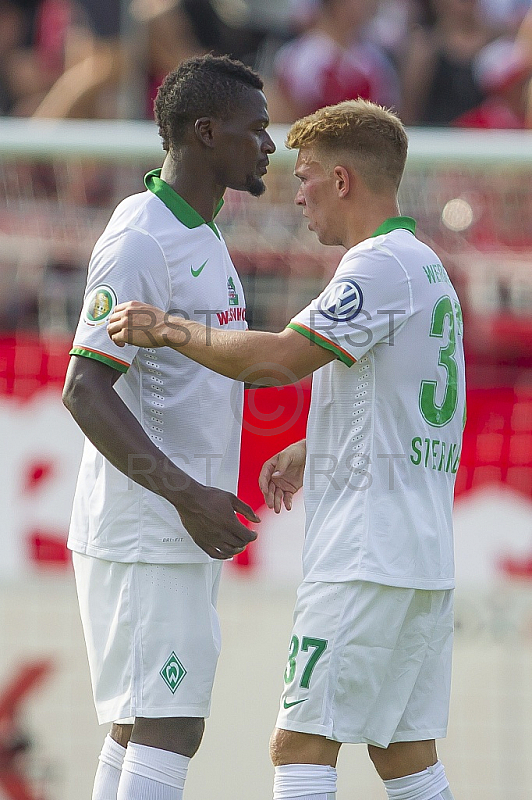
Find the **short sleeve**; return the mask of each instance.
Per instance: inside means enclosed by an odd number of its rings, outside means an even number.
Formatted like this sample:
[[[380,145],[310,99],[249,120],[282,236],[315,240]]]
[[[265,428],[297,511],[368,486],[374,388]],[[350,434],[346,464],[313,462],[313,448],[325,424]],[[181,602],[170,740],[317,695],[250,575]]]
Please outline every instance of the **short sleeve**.
[[[314,343],[334,352],[337,358],[349,367],[359,360],[372,348],[383,341],[392,344],[395,335],[412,313],[411,287],[407,272],[386,247],[373,246],[364,252],[345,256],[331,281],[319,296],[291,320],[288,326],[310,339]]]
[[[118,236],[105,238],[105,233],[95,247],[89,266],[88,276],[82,311],[70,353],[96,359],[122,372],[127,372],[139,348],[131,345],[119,347],[111,340],[107,332],[108,319],[117,304],[132,300],[148,303],[168,311],[170,304],[170,285],[168,271],[164,255],[157,241],[146,232],[135,229],[127,229]]]

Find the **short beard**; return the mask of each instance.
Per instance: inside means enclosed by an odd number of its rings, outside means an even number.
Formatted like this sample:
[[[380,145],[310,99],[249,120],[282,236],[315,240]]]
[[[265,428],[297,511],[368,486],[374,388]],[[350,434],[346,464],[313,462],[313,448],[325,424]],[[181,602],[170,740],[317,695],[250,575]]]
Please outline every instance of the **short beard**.
[[[249,175],[246,179],[245,185],[244,189],[254,197],[260,197],[266,191],[266,187],[262,179],[262,178]]]

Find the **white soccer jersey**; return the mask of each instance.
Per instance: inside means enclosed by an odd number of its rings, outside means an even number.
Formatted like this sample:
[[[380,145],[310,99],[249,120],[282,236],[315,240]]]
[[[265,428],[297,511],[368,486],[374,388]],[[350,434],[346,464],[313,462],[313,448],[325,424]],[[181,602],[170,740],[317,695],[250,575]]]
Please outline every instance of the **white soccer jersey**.
[[[225,330],[246,328],[243,290],[224,242],[215,224],[206,222],[160,178],[158,169],[146,176],[147,191],[123,200],[114,212],[91,257],[84,305],[71,353],[100,360],[123,372],[114,388],[154,442],[177,466],[199,482],[233,492],[237,487],[244,385],[202,367],[170,348],[117,347],[107,335],[107,320],[115,304],[136,299]],[[75,496],[68,543],[70,549],[96,557],[123,562],[177,563],[210,561],[209,556],[196,545],[185,530],[174,507],[168,501],[141,486],[116,469],[86,439]],[[146,457],[131,460],[130,474],[151,468]]]
[[[333,279],[317,299],[291,321],[290,327],[337,354],[337,359],[315,372],[307,431],[307,456],[304,485],[307,525],[303,562],[305,580],[317,581],[367,580],[387,585],[426,589],[449,589],[454,583],[452,520],[453,487],[460,457],[465,411],[465,380],[460,302],[444,268],[433,251],[414,237],[415,222],[406,216],[387,220],[372,237],[351,248],[343,257]]]

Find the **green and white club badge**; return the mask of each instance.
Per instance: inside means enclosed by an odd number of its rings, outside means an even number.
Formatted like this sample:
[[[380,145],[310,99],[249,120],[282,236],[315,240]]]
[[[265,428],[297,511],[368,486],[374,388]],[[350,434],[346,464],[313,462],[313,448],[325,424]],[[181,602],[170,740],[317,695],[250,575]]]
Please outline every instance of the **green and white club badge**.
[[[171,692],[174,693],[184,678],[187,673],[187,671],[173,650],[159,673]]]

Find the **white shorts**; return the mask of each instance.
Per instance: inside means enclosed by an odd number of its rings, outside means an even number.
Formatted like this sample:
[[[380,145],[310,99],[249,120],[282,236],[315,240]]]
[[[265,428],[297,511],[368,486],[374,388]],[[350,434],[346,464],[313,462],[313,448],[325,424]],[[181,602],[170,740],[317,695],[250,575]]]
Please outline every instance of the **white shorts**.
[[[221,641],[216,604],[222,562],[178,564],[118,563],[95,558],[74,552],[73,559],[81,618],[84,632],[97,715],[100,724],[138,717],[156,718],[169,717],[208,717],[210,709],[211,694]]]
[[[278,728],[320,735],[342,743],[365,743],[387,748],[390,742],[435,739],[446,736],[450,693],[453,626],[453,591],[431,591],[392,587],[363,581],[335,583],[302,583],[299,588],[294,617],[294,625],[280,709],[276,724]]]

